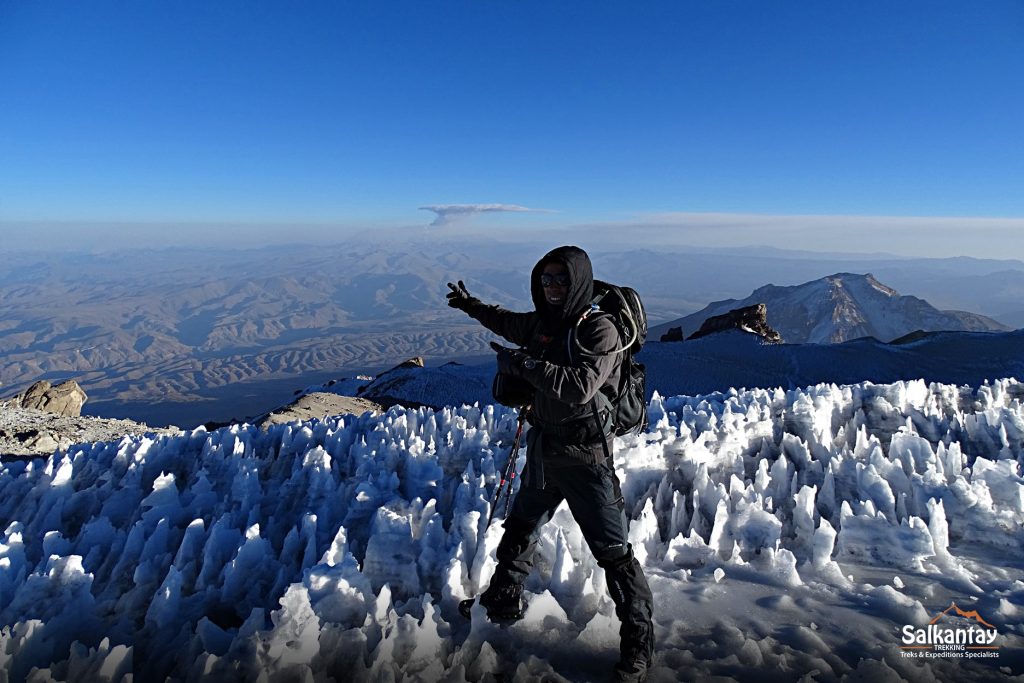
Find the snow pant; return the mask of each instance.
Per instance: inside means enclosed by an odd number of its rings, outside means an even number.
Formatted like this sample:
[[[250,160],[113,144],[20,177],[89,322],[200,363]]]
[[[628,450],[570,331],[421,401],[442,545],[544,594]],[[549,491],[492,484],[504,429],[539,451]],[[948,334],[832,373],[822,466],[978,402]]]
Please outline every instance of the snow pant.
[[[504,523],[504,533],[497,549],[498,564],[490,587],[522,584],[529,573],[541,527],[549,521],[561,502],[565,500],[599,566],[605,570],[608,587],[621,623],[620,634],[623,650],[629,647],[651,654],[653,650],[652,595],[645,576],[628,543],[628,529],[624,503],[617,477],[609,461],[599,464],[544,464],[543,489],[523,485],[516,496],[509,517]]]

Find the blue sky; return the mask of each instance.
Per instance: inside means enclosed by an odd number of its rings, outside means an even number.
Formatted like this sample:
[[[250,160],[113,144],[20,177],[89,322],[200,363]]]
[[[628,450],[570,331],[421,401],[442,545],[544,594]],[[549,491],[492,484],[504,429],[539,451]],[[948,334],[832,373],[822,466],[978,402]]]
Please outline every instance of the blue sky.
[[[428,225],[436,217],[423,206],[487,203],[549,211],[465,214],[463,220],[485,227],[649,223],[651,216],[702,214],[1024,218],[1024,4],[1016,0],[897,2],[501,2],[482,0],[460,2],[52,1],[0,0],[0,221],[9,226],[70,224],[287,223],[358,226]],[[1023,258],[1022,237],[1010,246]]]

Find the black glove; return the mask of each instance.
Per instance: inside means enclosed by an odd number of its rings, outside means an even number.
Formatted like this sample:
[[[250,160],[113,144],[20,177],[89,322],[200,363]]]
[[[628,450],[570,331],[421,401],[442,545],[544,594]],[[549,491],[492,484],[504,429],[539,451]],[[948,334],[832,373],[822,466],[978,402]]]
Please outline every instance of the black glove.
[[[522,376],[524,369],[531,369],[535,367],[536,361],[533,357],[521,351],[503,346],[495,342],[491,342],[490,346],[497,354],[497,367],[499,373],[515,376]]]
[[[448,306],[465,312],[474,306],[481,303],[479,299],[472,297],[460,279],[457,286],[450,282],[446,284],[452,291],[446,295]]]

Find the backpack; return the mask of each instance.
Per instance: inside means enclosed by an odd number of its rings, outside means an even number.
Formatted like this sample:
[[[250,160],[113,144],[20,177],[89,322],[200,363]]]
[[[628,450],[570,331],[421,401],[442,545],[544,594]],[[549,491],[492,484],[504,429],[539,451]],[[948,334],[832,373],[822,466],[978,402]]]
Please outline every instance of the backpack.
[[[646,431],[648,425],[645,389],[645,366],[634,359],[634,354],[640,351],[646,339],[648,329],[646,312],[640,297],[634,289],[594,280],[595,294],[589,308],[577,322],[576,327],[591,315],[599,312],[610,316],[620,335],[621,345],[612,352],[623,354],[620,368],[620,380],[614,397],[610,398],[598,391],[598,397],[603,398],[611,414],[614,433],[618,436]],[[582,351],[591,353],[580,344],[577,334],[573,334],[576,346]]]

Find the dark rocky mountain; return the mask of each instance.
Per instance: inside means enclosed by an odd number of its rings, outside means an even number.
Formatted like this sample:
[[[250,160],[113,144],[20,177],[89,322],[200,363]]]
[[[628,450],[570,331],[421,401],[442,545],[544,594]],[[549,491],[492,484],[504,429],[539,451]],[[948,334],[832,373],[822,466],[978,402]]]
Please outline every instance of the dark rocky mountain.
[[[696,339],[731,330],[737,330],[755,335],[770,343],[780,343],[784,341],[779,333],[770,326],[767,321],[767,308],[763,303],[731,310],[724,314],[710,317],[705,320],[701,326],[689,339]]]

